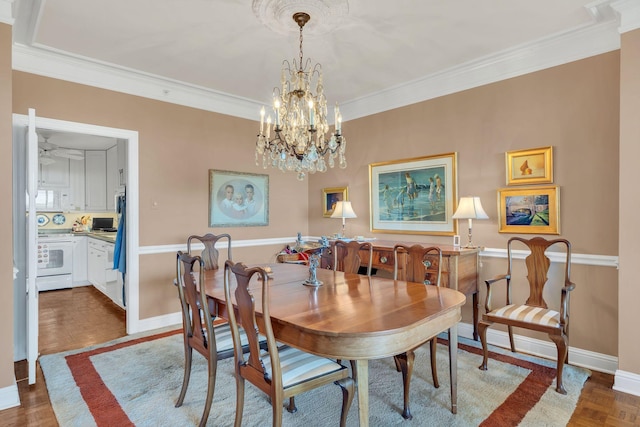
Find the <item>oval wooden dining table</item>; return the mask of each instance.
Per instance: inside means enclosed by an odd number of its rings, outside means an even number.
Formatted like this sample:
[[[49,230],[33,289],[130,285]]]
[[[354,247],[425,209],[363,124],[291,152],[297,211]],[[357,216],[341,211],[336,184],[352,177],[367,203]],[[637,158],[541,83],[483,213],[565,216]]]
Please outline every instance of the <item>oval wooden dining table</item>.
[[[317,269],[317,278],[324,283],[318,287],[307,286],[302,283],[309,278],[309,268],[303,265],[279,263],[267,265],[273,270],[270,289],[270,313],[275,336],[278,341],[311,353],[335,359],[355,361],[357,382],[360,426],[368,426],[369,405],[368,400],[368,360],[393,356],[415,348],[442,332],[448,330],[451,389],[451,412],[457,413],[457,325],[461,318],[461,308],[465,301],[465,295],[452,289],[390,279]],[[226,319],[228,309],[224,296],[224,272],[222,268],[218,270],[207,271],[205,275],[205,291],[210,300],[213,314]],[[257,313],[261,312],[261,283],[257,281],[252,285]]]

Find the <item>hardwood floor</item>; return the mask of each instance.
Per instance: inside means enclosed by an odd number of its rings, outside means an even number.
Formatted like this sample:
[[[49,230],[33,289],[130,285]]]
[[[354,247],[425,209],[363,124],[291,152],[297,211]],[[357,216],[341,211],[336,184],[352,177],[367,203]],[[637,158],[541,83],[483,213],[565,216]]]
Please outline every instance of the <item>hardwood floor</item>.
[[[85,347],[118,338],[126,335],[124,311],[114,304],[105,296],[91,286],[66,290],[44,292],[40,296],[40,354],[48,354]],[[568,425],[578,427],[611,426],[640,426],[640,397],[618,392],[612,390],[613,375],[594,372],[583,388],[578,405]],[[38,364],[36,385],[29,387],[27,379],[27,366],[25,361],[16,363],[16,376],[22,406],[0,411],[0,426],[23,426],[54,427],[58,425],[50,403],[42,372]]]
[[[55,353],[73,349],[83,348],[92,345],[109,341],[126,335],[126,322],[125,311],[92,286],[87,286],[69,289],[44,292],[39,294],[39,350],[42,355]],[[0,411],[0,426],[26,426],[51,427],[58,426],[49,398],[42,372],[38,363],[36,377],[36,385],[28,386],[28,368],[25,360],[15,363],[15,370],[21,406]]]

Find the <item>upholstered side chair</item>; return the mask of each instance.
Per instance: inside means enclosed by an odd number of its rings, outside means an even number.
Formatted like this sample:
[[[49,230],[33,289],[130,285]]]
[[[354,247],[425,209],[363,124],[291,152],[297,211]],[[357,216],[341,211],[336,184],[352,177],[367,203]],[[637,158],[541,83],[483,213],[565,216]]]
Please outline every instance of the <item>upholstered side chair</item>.
[[[494,323],[507,325],[510,342],[511,352],[516,351],[513,335],[513,326],[546,333],[557,347],[557,368],[556,391],[562,394],[567,394],[563,385],[562,376],[564,364],[568,362],[569,318],[569,309],[570,293],[575,287],[570,278],[571,250],[570,242],[564,239],[547,240],[541,237],[526,239],[512,236],[507,245],[507,273],[485,281],[487,288],[485,311],[479,323],[479,333],[483,348],[483,359],[480,369],[487,370],[488,352],[486,334],[488,328]],[[551,262],[547,255],[551,247],[560,250],[552,252],[560,263],[561,286],[557,302],[558,311],[549,307],[544,299],[545,289],[551,282],[548,277]],[[526,279],[515,280],[513,275],[514,246],[523,248],[530,253],[525,257]],[[506,304],[494,304],[492,300],[493,288],[500,283],[506,286]],[[528,282],[528,296],[524,302],[513,303],[513,287],[526,287]],[[526,289],[523,294],[527,294]]]
[[[248,381],[269,396],[272,406],[272,426],[277,427],[282,425],[283,405],[285,400],[317,387],[335,383],[341,386],[343,397],[340,425],[345,427],[347,415],[355,392],[354,380],[349,376],[349,369],[328,358],[321,357],[286,346],[278,347],[272,327],[269,306],[269,294],[270,280],[265,270],[259,267],[249,268],[242,263],[235,264],[231,261],[225,262],[224,289],[226,303],[230,308],[235,306],[236,310],[228,309],[234,345],[235,366],[237,393],[235,427],[242,426],[245,388],[245,381]],[[253,292],[257,289],[250,289],[249,283],[255,275],[258,279],[260,295],[255,295],[261,301],[262,313],[260,317],[256,312],[256,303]],[[246,358],[240,343],[239,324],[248,332],[249,351]],[[268,352],[263,352],[259,347],[258,317],[260,318],[267,341]],[[234,283],[231,275],[235,276],[235,290],[231,290]],[[292,359],[297,363],[291,364]]]

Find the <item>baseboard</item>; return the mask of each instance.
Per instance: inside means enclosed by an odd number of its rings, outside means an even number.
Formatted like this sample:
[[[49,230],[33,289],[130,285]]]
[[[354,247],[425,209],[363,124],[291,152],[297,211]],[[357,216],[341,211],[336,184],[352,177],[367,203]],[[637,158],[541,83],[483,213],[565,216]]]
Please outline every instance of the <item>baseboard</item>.
[[[615,375],[613,388],[614,390],[638,396],[640,396],[640,375],[634,373],[618,370],[616,370]]]
[[[182,324],[182,315],[180,312],[176,312],[165,315],[144,319],[139,320],[136,325],[137,327],[135,331],[130,331],[130,333],[134,333],[145,332],[150,331],[155,329],[159,329],[175,325],[181,328]]]
[[[569,364],[582,367],[596,371],[612,374],[617,373],[618,363],[617,357],[585,350],[573,347],[569,347]],[[546,341],[519,335],[514,335],[516,349],[521,352],[549,359],[556,360],[557,356],[557,350],[555,344],[550,341]],[[510,348],[508,332],[487,329],[487,340],[489,344],[504,348]],[[473,339],[473,328],[471,324],[465,323],[460,323],[458,329],[458,335],[466,338]],[[636,383],[636,388],[640,384]]]
[[[14,376],[13,384],[7,387],[0,388],[0,411],[10,408],[15,407],[20,405],[20,401],[19,394],[16,382]]]

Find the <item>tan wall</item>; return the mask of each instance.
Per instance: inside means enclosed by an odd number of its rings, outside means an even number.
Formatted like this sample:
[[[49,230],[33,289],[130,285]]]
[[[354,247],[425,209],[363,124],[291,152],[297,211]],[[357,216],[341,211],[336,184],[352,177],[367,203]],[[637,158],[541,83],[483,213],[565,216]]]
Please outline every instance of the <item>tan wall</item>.
[[[14,380],[13,361],[13,326],[14,322],[12,269],[13,251],[12,238],[6,236],[12,236],[12,203],[1,203],[0,208],[0,217],[2,221],[0,228],[0,235],[5,236],[0,247],[0,339],[2,345],[2,351],[0,351],[0,389],[12,385]],[[0,23],[0,148],[2,152],[0,159],[0,200],[8,201],[12,199],[12,128],[11,101],[12,69],[11,58],[12,30],[11,26]]]
[[[620,190],[622,208],[620,212],[620,283],[619,306],[621,316],[619,324],[620,348],[619,370],[640,373],[640,341],[637,327],[638,323],[638,301],[640,301],[640,288],[638,279],[640,275],[640,247],[637,240],[640,235],[640,227],[637,214],[640,210],[640,197],[638,197],[637,160],[640,156],[640,120],[638,120],[640,108],[640,50],[640,29],[621,35],[621,87],[620,110],[621,117],[620,148]]]
[[[139,131],[140,246],[184,243],[189,234],[230,233],[236,240],[292,236],[292,242],[297,232],[307,233],[308,208],[305,203],[291,203],[292,197],[296,200],[307,200],[307,183],[297,181],[294,176],[270,169],[266,171],[254,165],[256,122],[81,85],[14,71],[13,90],[13,109],[15,113],[26,114],[29,108],[35,108],[37,116]],[[217,169],[270,174],[269,227],[208,228],[208,173],[208,169]],[[174,274],[173,259],[169,255],[167,268],[141,270],[140,295],[140,309],[141,317],[175,312],[173,305],[164,305],[163,291],[157,294],[157,290],[172,283]],[[141,268],[154,264],[157,256],[143,255],[140,260]]]
[[[561,236],[570,240],[575,253],[613,255],[618,254],[618,166],[620,53],[616,51],[564,65],[344,123],[343,131],[349,141],[347,169],[310,178],[309,231],[312,235],[330,234],[338,231],[341,221],[314,214],[321,211],[321,188],[348,185],[350,199],[358,218],[347,220],[347,234],[372,236],[369,226],[369,189],[368,164],[376,162],[454,152],[458,152],[458,195],[479,195],[490,220],[474,220],[473,242],[492,248],[506,248],[506,242],[512,234],[498,234],[497,190],[506,186],[505,152],[552,145],[554,150],[554,185],[560,186]],[[572,272],[578,287],[572,296],[571,346],[617,355],[617,273],[613,268],[579,267]],[[415,235],[378,234],[374,237],[389,239],[398,238],[423,242],[450,243],[452,237]],[[506,270],[503,260],[485,259],[481,279]],[[467,224],[463,221],[458,232],[466,243]],[[469,301],[463,313],[465,321],[469,321],[471,309]],[[484,284],[480,300],[484,303]]]

